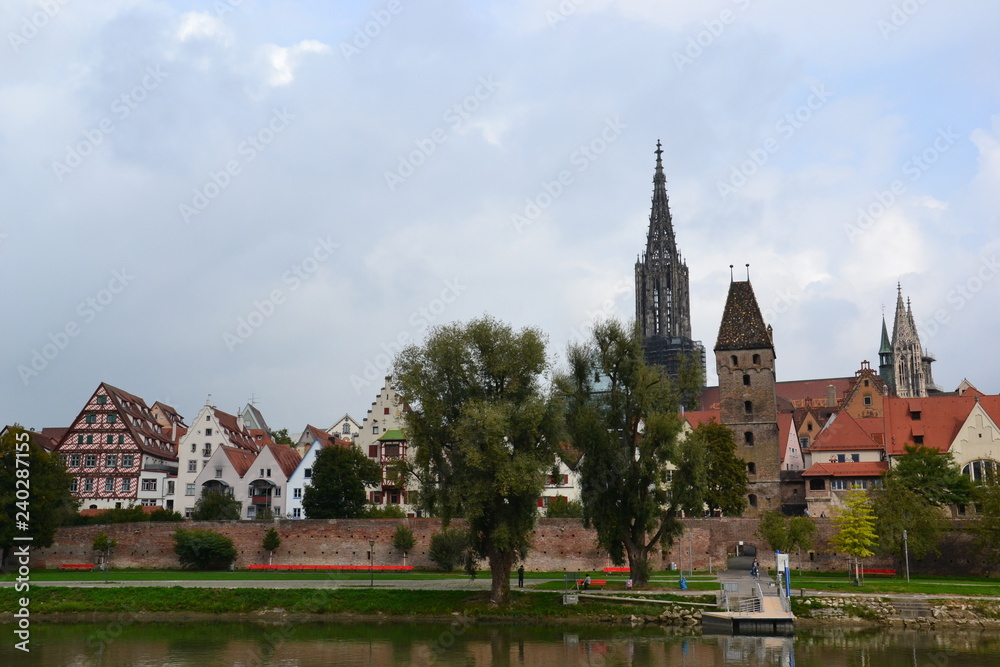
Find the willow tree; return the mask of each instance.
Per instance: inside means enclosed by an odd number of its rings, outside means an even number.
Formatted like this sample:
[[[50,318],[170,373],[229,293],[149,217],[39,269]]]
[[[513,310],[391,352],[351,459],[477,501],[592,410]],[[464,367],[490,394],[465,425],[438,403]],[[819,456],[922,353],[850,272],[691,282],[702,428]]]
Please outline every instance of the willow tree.
[[[526,555],[537,518],[537,499],[542,493],[544,473],[550,469],[555,448],[559,413],[543,379],[549,367],[544,334],[530,327],[518,331],[491,318],[485,318],[433,328],[422,345],[405,348],[396,358],[394,384],[410,408],[406,415],[406,436],[415,451],[413,469],[421,485],[421,503],[447,525],[452,518],[465,517],[471,547],[477,556],[488,560],[492,576],[492,602],[499,604],[508,602],[512,564]]]
[[[639,330],[630,329],[615,319],[595,324],[591,341],[569,347],[568,354],[569,369],[557,382],[567,401],[566,426],[573,446],[583,454],[580,468],[584,523],[597,531],[598,543],[616,565],[628,563],[635,586],[646,585],[650,576],[649,554],[659,547],[668,548],[682,532],[681,512],[703,514],[706,473],[704,452],[695,440],[680,441],[681,422],[678,413],[678,396],[674,386],[660,368],[646,365]]]

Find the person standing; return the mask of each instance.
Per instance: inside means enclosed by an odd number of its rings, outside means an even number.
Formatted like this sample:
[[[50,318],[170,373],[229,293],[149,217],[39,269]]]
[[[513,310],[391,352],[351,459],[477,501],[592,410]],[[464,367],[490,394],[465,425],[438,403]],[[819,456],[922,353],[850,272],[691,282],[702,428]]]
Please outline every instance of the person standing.
[[[524,583],[524,567],[522,563],[518,569],[518,587],[523,589]]]

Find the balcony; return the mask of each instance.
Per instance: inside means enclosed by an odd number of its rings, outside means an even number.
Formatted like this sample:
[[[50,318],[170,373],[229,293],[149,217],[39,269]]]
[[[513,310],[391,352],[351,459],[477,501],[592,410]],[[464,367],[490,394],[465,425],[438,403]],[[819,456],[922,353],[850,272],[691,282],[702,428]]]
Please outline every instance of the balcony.
[[[255,505],[269,505],[271,496],[266,495],[256,495],[251,497],[251,503]]]

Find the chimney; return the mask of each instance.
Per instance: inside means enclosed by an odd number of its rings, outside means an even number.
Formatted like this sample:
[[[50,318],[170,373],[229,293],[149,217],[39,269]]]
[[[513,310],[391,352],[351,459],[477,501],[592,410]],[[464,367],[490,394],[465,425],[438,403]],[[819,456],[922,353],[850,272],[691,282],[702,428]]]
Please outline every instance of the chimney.
[[[830,408],[836,408],[837,404],[836,389],[834,385],[830,384],[827,388],[827,406]]]

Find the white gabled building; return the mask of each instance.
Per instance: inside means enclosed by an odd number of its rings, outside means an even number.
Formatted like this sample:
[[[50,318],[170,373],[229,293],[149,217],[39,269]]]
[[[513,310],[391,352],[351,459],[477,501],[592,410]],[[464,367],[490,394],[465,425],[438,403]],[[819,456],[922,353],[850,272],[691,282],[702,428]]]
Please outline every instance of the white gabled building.
[[[345,414],[326,429],[326,433],[344,440],[352,442],[359,437],[361,426],[351,415]]]
[[[219,447],[226,446],[238,448],[256,455],[265,444],[270,442],[269,438],[264,438],[262,434],[260,439],[246,427],[242,419],[221,411],[210,405],[206,405],[200,411],[179,443],[177,455],[179,462],[177,473],[177,510],[188,518],[200,494],[196,481],[200,474],[208,465],[209,461]]]
[[[400,505],[405,513],[411,517],[417,516],[419,509],[409,501],[412,490],[406,483],[400,484],[393,472],[394,462],[407,457],[407,444],[403,430],[405,426],[405,414],[408,409],[397,391],[393,388],[391,376],[386,376],[384,385],[369,409],[354,443],[361,452],[380,465],[382,469],[382,485],[367,488],[369,502],[376,507],[383,507],[387,505]]]
[[[301,459],[297,452],[288,445],[279,445],[271,443],[265,446],[256,454],[242,448],[223,445],[216,449],[193,483],[199,497],[204,491],[228,493],[241,503],[243,519],[255,519],[263,509],[270,510],[276,517],[284,515],[286,500],[289,496],[288,479],[297,467]]]
[[[550,501],[553,497],[563,497],[572,502],[581,500],[580,485],[580,476],[577,468],[581,455],[565,449],[562,453],[553,455],[553,467],[546,472],[542,494],[538,499],[539,512],[544,515]],[[575,457],[575,462],[571,467],[570,462]]]
[[[284,517],[294,519],[306,518],[302,503],[306,487],[311,485],[312,470],[317,455],[324,447],[335,446],[347,448],[352,447],[352,442],[339,438],[308,424],[295,446],[301,457],[298,465],[288,479],[287,486],[287,495],[284,502]]]

